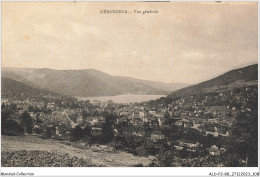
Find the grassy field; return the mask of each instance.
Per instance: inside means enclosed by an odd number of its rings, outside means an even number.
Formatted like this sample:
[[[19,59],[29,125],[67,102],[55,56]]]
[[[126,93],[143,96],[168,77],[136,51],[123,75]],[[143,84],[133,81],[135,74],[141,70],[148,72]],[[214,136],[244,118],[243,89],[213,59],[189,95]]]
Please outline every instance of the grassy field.
[[[35,136],[5,136],[1,135],[1,142],[2,166],[33,166],[36,164],[38,164],[34,166],[43,166],[45,165],[39,162],[44,155],[45,159],[49,159],[45,157],[50,157],[51,160],[46,161],[47,165],[48,166],[98,166],[119,167],[117,166],[123,167],[134,166],[140,164],[144,166],[148,166],[151,161],[147,158],[134,156],[129,153],[117,151],[110,151],[98,150],[95,148],[87,147],[83,148],[79,148],[72,145],[67,145],[58,141],[52,140],[44,140]],[[34,163],[30,163],[30,159],[34,159]],[[16,157],[26,156],[26,159]],[[56,159],[51,157],[55,155]],[[24,162],[27,159],[28,163]],[[66,161],[63,163],[60,161]],[[80,163],[76,162],[80,161]]]

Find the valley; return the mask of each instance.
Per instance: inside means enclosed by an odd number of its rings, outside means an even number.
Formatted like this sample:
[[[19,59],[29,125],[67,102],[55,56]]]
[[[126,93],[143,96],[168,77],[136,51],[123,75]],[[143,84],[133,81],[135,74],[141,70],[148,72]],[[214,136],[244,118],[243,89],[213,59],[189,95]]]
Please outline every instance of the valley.
[[[54,165],[70,165],[79,166],[83,165],[108,166],[139,166],[176,167],[180,166],[185,167],[189,166],[196,167],[210,167],[257,166],[256,152],[257,154],[258,109],[257,105],[258,85],[256,74],[258,70],[258,64],[230,71],[213,79],[175,91],[165,97],[149,101],[131,102],[124,97],[125,102],[108,99],[104,100],[90,99],[77,99],[68,95],[34,87],[25,82],[4,78],[2,88],[2,122],[3,147],[2,152],[6,153],[4,157],[15,156],[24,153],[35,156],[36,151],[51,156],[49,153],[64,153],[78,158],[84,157],[82,163],[56,164]],[[126,95],[130,98],[139,97],[138,95]],[[57,158],[63,158],[63,154]],[[29,162],[22,165],[30,165]]]

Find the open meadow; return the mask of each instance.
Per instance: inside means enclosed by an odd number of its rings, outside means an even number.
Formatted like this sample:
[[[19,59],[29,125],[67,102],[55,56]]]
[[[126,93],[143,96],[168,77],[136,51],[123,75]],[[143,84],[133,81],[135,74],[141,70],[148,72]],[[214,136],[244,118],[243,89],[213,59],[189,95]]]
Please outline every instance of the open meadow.
[[[106,146],[91,146],[91,147],[78,144],[69,143],[52,140],[46,140],[39,138],[36,136],[4,136],[2,135],[1,164],[2,167],[7,167],[11,166],[16,167],[70,167],[90,167],[101,166],[110,167],[117,166],[126,167],[139,165],[148,166],[151,162],[148,158],[133,156],[132,154],[118,151],[114,152],[113,149]]]

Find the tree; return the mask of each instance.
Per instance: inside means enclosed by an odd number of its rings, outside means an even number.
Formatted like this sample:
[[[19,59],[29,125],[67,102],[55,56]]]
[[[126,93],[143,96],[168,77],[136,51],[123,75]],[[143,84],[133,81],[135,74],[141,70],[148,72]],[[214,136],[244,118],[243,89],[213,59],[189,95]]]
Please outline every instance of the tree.
[[[1,132],[2,134],[7,131],[11,129],[10,128],[7,123],[10,118],[11,113],[12,115],[12,110],[10,109],[6,106],[2,104],[1,117]]]
[[[76,126],[76,127],[71,130],[71,141],[75,141],[80,140],[80,139],[83,135],[83,131],[79,125]]]
[[[71,141],[86,140],[88,140],[92,137],[90,137],[91,133],[91,127],[88,125],[84,127],[81,127],[81,125],[77,125],[76,127],[71,130]]]
[[[87,117],[91,116],[90,113],[89,113],[85,110],[83,110],[82,115],[84,121],[85,121]]]
[[[175,158],[179,156],[179,153],[172,148],[171,149],[167,149],[163,148],[164,149],[161,149],[158,155],[156,156],[158,156],[158,160],[159,164],[158,165],[162,167],[173,167],[174,165]]]
[[[27,111],[24,111],[21,116],[22,124],[22,125],[24,129],[24,133],[32,133],[33,124],[32,123],[32,119],[30,115]]]
[[[42,124],[43,122],[40,118],[40,113],[37,113],[36,117],[36,121],[35,124],[38,125]]]
[[[15,135],[23,133],[23,128],[17,121],[10,119],[8,119],[5,124],[5,128],[7,129],[4,130],[4,134],[11,135]]]
[[[5,126],[5,124],[8,119],[9,119],[12,112],[10,109],[6,108],[5,108],[1,110],[1,117],[2,123],[1,121],[2,125],[2,130]]]
[[[1,108],[2,109],[4,109],[6,107],[4,103],[2,103]]]
[[[172,119],[170,115],[167,111],[164,115],[165,120],[164,123],[165,126],[173,126],[171,125],[175,123],[175,122],[173,118]]]
[[[114,129],[115,115],[107,113],[105,115],[105,120],[106,118],[105,122],[102,127],[102,139],[103,143],[107,143],[113,140],[114,136]]]
[[[224,159],[224,165],[227,167],[238,167],[239,165],[239,156],[237,154],[233,153],[230,153],[226,155]]]
[[[247,101],[245,104],[246,110],[242,111],[241,111],[237,114],[236,119],[233,124],[230,140],[228,145],[228,149],[230,153],[236,153],[239,157],[245,161],[246,161],[246,166],[251,166],[255,167],[259,165],[257,160],[258,154],[258,150],[257,146],[258,142],[258,112],[257,93],[256,95],[251,97],[251,99],[247,99]],[[237,159],[239,158],[235,158],[233,159]],[[231,163],[235,164],[234,162]]]

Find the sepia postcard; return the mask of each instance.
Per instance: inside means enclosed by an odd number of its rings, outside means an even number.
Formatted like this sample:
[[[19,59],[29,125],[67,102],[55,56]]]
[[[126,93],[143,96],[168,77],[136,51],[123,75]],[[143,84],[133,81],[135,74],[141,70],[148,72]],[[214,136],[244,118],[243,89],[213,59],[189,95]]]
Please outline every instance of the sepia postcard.
[[[154,1],[133,2],[63,1],[1,1],[1,149],[1,176],[168,176],[259,176],[258,151],[258,2],[250,1],[231,2],[211,1],[206,2]]]

